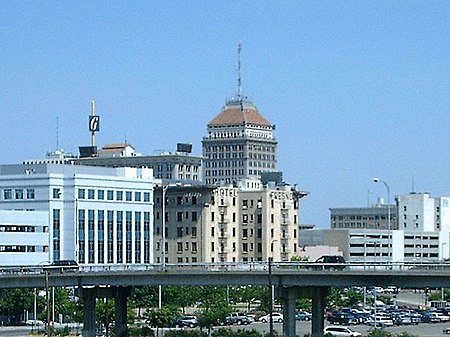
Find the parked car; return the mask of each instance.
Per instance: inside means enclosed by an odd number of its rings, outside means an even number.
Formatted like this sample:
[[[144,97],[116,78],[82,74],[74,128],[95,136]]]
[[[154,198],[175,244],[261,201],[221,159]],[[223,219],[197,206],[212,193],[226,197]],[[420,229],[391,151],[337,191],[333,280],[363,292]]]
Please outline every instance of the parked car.
[[[355,331],[347,327],[337,326],[328,326],[324,328],[324,334],[325,336],[329,335],[339,337],[357,337],[361,336],[361,333]]]
[[[343,256],[333,255],[324,255],[315,260],[314,262],[314,266],[311,267],[314,269],[318,269],[337,270],[341,270],[345,268],[346,266],[346,262]]]
[[[178,318],[175,320],[174,325],[176,328],[187,327],[193,328],[198,326],[199,324],[199,322],[196,316],[182,316]]]
[[[359,319],[357,318],[352,314],[348,312],[344,312],[336,311],[338,312],[334,312],[329,316],[327,317],[327,321],[332,324],[349,325],[356,325],[360,323]]]
[[[392,317],[386,314],[380,313],[381,314],[376,313],[378,314],[371,315],[366,322],[367,325],[370,325],[376,327],[382,327],[393,326],[394,324]]]
[[[279,313],[272,313],[272,321],[275,322],[282,323],[283,321],[283,314]],[[270,318],[270,314],[266,314],[268,315],[261,316],[258,320],[259,321],[265,323],[269,322]]]
[[[295,313],[295,319],[301,321],[308,321],[312,319],[312,314],[310,312],[304,311],[299,311]]]
[[[425,311],[422,314],[422,322],[425,323],[439,323],[441,322],[440,318],[435,315],[433,315],[434,313],[435,312]]]
[[[236,325],[250,324],[252,321],[252,319],[247,316],[248,315],[242,312],[234,312],[236,313],[231,313],[225,317],[225,324],[229,325],[238,324]]]
[[[444,335],[445,334],[450,334],[450,327],[446,328],[443,330]]]
[[[411,316],[403,314],[397,314],[393,316],[393,320],[395,325],[410,325],[413,323],[411,317]]]

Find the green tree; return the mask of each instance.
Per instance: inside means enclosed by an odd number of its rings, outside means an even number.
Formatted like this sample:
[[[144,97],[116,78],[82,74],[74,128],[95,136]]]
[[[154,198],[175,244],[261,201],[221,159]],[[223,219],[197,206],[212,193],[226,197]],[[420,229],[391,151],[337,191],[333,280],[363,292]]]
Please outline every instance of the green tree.
[[[247,304],[247,310],[250,311],[251,305],[255,300],[260,299],[267,295],[267,287],[263,286],[259,286],[247,285],[248,286],[234,287],[232,288],[233,296],[237,302],[243,302]]]
[[[158,286],[143,286],[141,287],[136,287],[133,291],[129,299],[133,305],[138,311],[138,315],[140,318],[142,309],[145,308],[156,307],[159,301],[158,296]]]
[[[163,300],[164,305],[180,306],[184,315],[186,311],[186,307],[193,306],[196,302],[200,300],[202,295],[202,287],[198,286],[163,286],[162,289]]]
[[[178,307],[170,306],[166,306],[159,309],[152,309],[148,311],[145,315],[147,321],[151,326],[160,328],[163,327],[169,327],[173,325],[173,323],[180,314]]]
[[[15,319],[20,320],[21,316],[26,310],[31,311],[33,307],[34,299],[34,289],[17,288],[19,289],[5,289],[1,291],[0,296],[0,312],[11,317],[14,317]]]

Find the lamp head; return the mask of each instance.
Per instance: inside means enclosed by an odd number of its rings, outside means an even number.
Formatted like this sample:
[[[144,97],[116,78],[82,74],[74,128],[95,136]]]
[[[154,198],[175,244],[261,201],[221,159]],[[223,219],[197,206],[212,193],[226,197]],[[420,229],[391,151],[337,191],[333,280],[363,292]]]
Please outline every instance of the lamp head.
[[[379,182],[379,178],[376,177],[374,178],[373,179],[374,182]]]

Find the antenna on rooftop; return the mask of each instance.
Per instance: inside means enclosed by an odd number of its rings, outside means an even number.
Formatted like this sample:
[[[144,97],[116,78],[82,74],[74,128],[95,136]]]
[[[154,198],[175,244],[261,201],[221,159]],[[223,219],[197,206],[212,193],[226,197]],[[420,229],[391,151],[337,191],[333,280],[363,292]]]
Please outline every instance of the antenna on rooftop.
[[[237,91],[238,99],[241,100],[242,98],[241,93],[242,95],[241,78],[241,43],[239,43],[238,48],[238,84]]]
[[[59,118],[57,115],[56,120],[56,150],[60,149],[59,148]]]

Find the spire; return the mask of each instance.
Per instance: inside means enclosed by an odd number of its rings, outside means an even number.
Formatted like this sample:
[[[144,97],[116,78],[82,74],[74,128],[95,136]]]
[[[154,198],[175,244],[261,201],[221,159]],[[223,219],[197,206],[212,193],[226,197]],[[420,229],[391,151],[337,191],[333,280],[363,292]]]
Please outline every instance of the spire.
[[[238,99],[242,99],[242,95],[241,80],[241,43],[239,43],[238,48],[238,78],[237,95]]]

